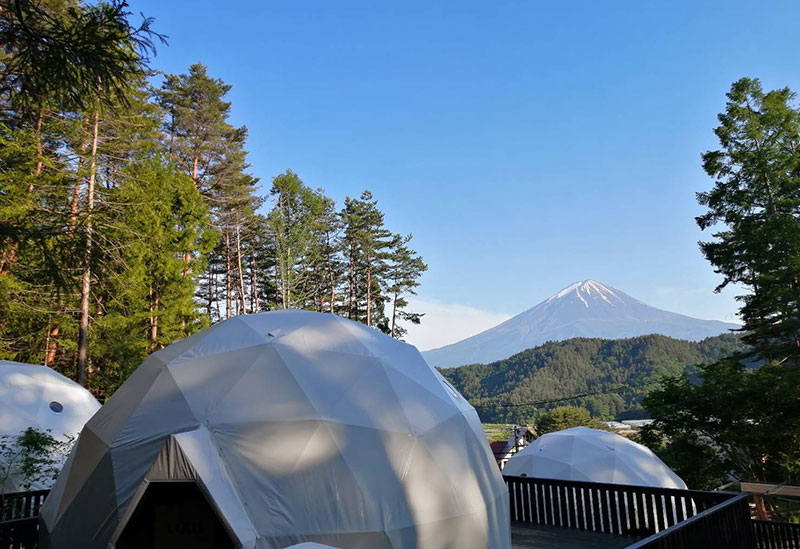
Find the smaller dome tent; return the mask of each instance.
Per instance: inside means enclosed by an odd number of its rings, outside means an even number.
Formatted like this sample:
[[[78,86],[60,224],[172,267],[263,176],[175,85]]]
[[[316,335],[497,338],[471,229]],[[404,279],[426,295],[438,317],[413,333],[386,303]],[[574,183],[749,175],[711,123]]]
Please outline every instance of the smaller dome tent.
[[[65,442],[75,438],[87,422],[100,407],[98,401],[84,388],[68,378],[45,366],[0,360],[0,435],[9,444],[27,429],[32,428],[48,433],[57,440]],[[14,464],[0,463],[0,469],[5,470],[10,464],[12,473],[2,486],[3,492],[13,492],[22,490],[22,477],[14,472]],[[30,486],[34,490],[51,488],[53,481],[39,481]]]
[[[503,472],[507,476],[522,476],[591,482],[686,489],[686,484],[649,449],[615,433],[583,427],[576,427],[543,435],[509,460]]]
[[[87,425],[41,512],[41,547],[123,548],[130,547],[179,547],[159,531],[159,521],[172,520],[172,501],[178,502],[176,514],[192,533],[208,528],[228,541],[214,546],[277,549],[308,541],[351,549],[427,548],[508,549],[510,542],[508,492],[493,459],[476,412],[413,347],[360,324],[329,314],[285,310],[231,318],[151,355],[122,386]],[[195,512],[179,516],[187,506],[178,493],[183,492]],[[196,516],[213,518],[197,522]]]

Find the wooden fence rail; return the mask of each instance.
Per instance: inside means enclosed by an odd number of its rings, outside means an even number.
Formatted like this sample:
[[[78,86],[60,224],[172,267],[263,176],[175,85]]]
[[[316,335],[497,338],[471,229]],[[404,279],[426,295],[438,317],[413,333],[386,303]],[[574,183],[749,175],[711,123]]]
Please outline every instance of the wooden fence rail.
[[[800,549],[800,524],[758,520],[752,520],[755,539],[755,547],[758,549]]]
[[[4,494],[0,494],[0,522],[25,519],[38,517],[39,509],[43,503],[45,498],[50,490],[39,490],[35,491]]]
[[[669,528],[630,545],[625,549],[689,549],[702,548],[753,549],[755,545],[753,529],[749,515],[748,498],[747,494],[742,494],[703,511]]]
[[[504,476],[509,491],[511,519],[516,521],[572,528],[622,535],[644,537],[660,532],[732,498],[735,494],[672,489],[534,478]]]
[[[0,495],[0,549],[34,549],[38,543],[38,517],[40,508],[49,492],[47,489],[38,491],[4,494]]]

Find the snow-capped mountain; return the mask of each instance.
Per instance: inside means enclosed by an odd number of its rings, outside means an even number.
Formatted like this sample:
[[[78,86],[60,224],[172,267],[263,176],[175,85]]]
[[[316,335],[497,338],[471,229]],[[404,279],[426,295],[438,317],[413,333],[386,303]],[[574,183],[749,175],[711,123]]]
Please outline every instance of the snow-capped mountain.
[[[576,337],[593,337],[615,339],[656,333],[680,339],[695,341],[724,333],[738,325],[719,321],[698,319],[652,307],[620,291],[592,279],[574,283],[532,308],[490,329],[458,342],[421,353],[434,366],[449,367],[475,363],[485,363],[506,358],[516,353],[549,341],[563,340]]]

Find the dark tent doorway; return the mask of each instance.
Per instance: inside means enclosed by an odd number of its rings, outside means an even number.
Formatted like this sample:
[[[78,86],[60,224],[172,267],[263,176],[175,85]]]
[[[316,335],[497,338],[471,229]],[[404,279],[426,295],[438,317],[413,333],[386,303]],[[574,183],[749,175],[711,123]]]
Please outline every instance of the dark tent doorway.
[[[233,549],[234,545],[221,521],[196,483],[192,481],[176,482],[160,482],[150,482],[116,544],[117,549],[139,549],[143,548],[164,549]]]

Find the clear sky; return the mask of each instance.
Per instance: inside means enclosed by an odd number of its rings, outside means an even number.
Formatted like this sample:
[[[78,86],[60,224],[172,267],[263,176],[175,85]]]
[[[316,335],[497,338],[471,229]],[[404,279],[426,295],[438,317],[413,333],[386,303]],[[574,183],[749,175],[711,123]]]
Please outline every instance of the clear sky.
[[[700,165],[700,153],[717,145],[712,131],[731,82],[743,76],[759,77],[768,89],[787,86],[800,91],[797,32],[800,2],[686,1],[547,2],[539,1],[391,1],[303,0],[278,1],[130,0],[132,10],[157,18],[155,28],[169,36],[169,47],[161,47],[153,67],[168,72],[185,72],[191,62],[204,62],[211,74],[232,84],[233,123],[248,125],[250,161],[266,192],[272,177],[290,167],[311,186],[324,188],[337,202],[368,187],[379,201],[392,231],[414,233],[414,245],[429,265],[416,304],[429,317],[408,339],[423,349],[452,342],[528,308],[577,279],[594,278],[658,307],[703,318],[735,320],[735,291],[712,293],[719,280],[696,247],[703,236],[692,220],[700,211],[693,194],[711,186]]]

